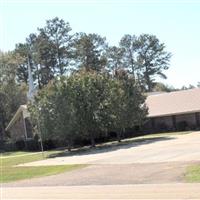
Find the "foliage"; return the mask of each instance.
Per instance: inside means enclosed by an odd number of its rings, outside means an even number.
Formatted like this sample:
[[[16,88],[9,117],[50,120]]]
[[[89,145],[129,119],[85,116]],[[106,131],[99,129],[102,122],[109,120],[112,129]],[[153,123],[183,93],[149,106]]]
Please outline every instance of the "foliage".
[[[15,82],[15,78],[17,66],[17,61],[13,54],[10,52],[6,53],[0,52],[0,142],[2,141],[4,136],[5,136],[5,129],[7,124],[13,115],[16,110],[18,109],[19,105],[24,104],[26,101],[26,86],[23,84],[19,85]]]
[[[0,53],[0,135],[4,134],[6,126],[20,105],[26,103],[26,95],[28,79],[28,65],[29,63],[33,74],[34,83],[40,90],[34,104],[30,106],[33,120],[34,128],[37,132],[42,132],[45,138],[62,139],[70,148],[77,138],[85,140],[90,139],[93,146],[95,145],[95,139],[101,136],[106,136],[109,132],[113,131],[117,133],[119,142],[126,128],[132,128],[137,125],[140,125],[146,114],[146,109],[144,106],[144,98],[141,94],[147,91],[162,90],[168,90],[168,88],[157,84],[155,80],[158,76],[166,78],[164,71],[168,69],[171,54],[167,52],[164,44],[160,42],[156,36],[147,34],[143,34],[138,36],[125,34],[121,39],[118,46],[109,46],[105,38],[97,34],[73,33],[69,23],[57,17],[47,20],[45,26],[38,28],[36,33],[32,33],[26,38],[26,42],[17,44],[14,51],[10,52]]]
[[[72,30],[69,23],[57,17],[50,20],[47,20],[45,26],[41,28],[38,28],[38,33],[31,33],[27,38],[24,44],[18,43],[13,53],[13,61],[17,63],[16,76],[18,82],[27,82],[28,76],[27,70],[28,58],[33,72],[33,76],[40,89],[50,81],[56,77],[68,74],[72,72],[84,69],[87,71],[93,70],[100,73],[106,71],[115,76],[116,70],[122,69],[130,73],[139,84],[143,91],[152,92],[156,83],[155,81],[157,77],[166,78],[164,71],[168,69],[171,56],[171,54],[164,49],[166,49],[165,44],[160,42],[156,36],[147,34],[142,34],[138,36],[126,34],[122,37],[119,43],[119,46],[109,46],[106,40],[106,38],[94,33],[94,34],[79,33],[71,34]]]
[[[93,70],[100,72],[101,71],[105,68],[106,64],[106,47],[107,49],[106,39],[96,34],[89,34],[81,33],[77,35],[77,38],[75,44],[75,63],[77,67],[78,65],[78,69],[80,69],[84,68],[86,71]]]
[[[47,138],[61,138],[67,142],[69,149],[70,149],[76,137],[90,139],[92,147],[95,145],[95,138],[98,138],[101,134],[105,135],[110,131],[120,132],[126,128],[131,128],[137,125],[140,125],[146,114],[146,109],[143,105],[145,100],[139,91],[132,78],[127,76],[120,79],[112,78],[107,73],[100,74],[94,71],[87,72],[83,70],[68,77],[61,77],[61,79],[50,83],[47,87],[42,90],[36,98],[34,103],[30,106],[30,110],[35,121],[39,121],[42,135]]]
[[[169,65],[169,61],[171,56],[171,54],[165,51],[165,45],[159,42],[158,38],[156,36],[147,34],[143,34],[138,37],[134,35],[124,35],[120,41],[120,47],[116,51],[117,55],[115,53],[115,61],[118,60],[118,64],[122,65],[128,72],[132,74],[135,79],[137,79],[143,89],[144,90],[149,92],[153,90],[155,78],[157,76],[159,76],[162,78],[166,78],[165,73],[164,75],[163,70],[167,70]],[[123,52],[120,55],[119,52]]]
[[[121,48],[114,46],[107,48],[107,67],[109,72],[113,75],[115,75],[116,71],[121,70],[119,69],[124,69],[125,65],[124,66],[123,58],[124,50]]]
[[[154,85],[153,90],[153,92],[169,92],[176,91],[179,89],[177,89],[172,86],[167,85],[160,82],[156,82]]]

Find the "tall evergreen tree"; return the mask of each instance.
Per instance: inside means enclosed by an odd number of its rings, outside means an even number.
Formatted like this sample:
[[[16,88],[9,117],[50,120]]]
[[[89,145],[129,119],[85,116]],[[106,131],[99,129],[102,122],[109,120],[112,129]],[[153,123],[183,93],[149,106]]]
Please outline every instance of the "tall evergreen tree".
[[[62,19],[60,19],[56,17],[51,20],[47,20],[46,22],[46,26],[43,28],[38,29],[41,35],[46,38],[46,45],[48,46],[49,50],[53,51],[53,63],[55,71],[56,74],[63,75],[69,68],[70,62],[72,57],[72,53],[73,35],[70,34],[71,30],[72,30],[68,22],[66,22]],[[51,57],[48,58],[51,59]]]
[[[107,46],[106,39],[96,34],[90,34],[80,33],[77,40],[75,44],[75,65],[77,65],[79,70],[80,69],[84,68],[87,71],[93,70],[99,72],[105,69],[106,63],[107,62],[106,57],[106,50]]]
[[[123,58],[123,49],[115,46],[114,46],[107,48],[107,63],[108,71],[111,72],[112,75],[115,75],[116,71],[121,70],[119,69],[124,69]]]
[[[126,34],[128,35],[124,35],[120,41],[119,45],[123,52],[123,57],[122,55],[123,63],[123,68],[133,75],[134,78],[137,78],[137,70],[135,62],[136,62],[135,57],[136,59],[137,49],[137,44],[136,46],[137,40],[135,39],[137,39],[135,35],[131,35],[133,36]]]
[[[143,89],[148,92],[152,91],[155,82],[155,78],[158,76],[162,78],[166,78],[165,73],[164,75],[163,71],[168,69],[169,65],[169,61],[171,56],[171,54],[165,51],[165,46],[162,42],[161,44],[158,39],[153,35],[143,34],[138,37],[129,35],[125,35],[121,40],[120,42],[120,46],[123,50],[123,67],[129,71],[140,84]]]
[[[155,84],[155,78],[158,76],[162,78],[166,79],[166,76],[163,71],[167,70],[169,67],[169,62],[171,55],[171,54],[165,51],[165,47],[164,43],[160,43],[157,37],[153,35],[145,34],[138,36],[137,43],[137,49],[136,66],[139,70],[139,72],[142,76],[143,81],[145,89],[149,92],[152,91],[153,88]]]

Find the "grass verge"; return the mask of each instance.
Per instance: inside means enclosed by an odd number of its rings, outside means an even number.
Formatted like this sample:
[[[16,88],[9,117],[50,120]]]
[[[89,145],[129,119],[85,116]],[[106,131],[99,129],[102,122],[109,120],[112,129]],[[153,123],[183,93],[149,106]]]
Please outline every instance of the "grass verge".
[[[187,168],[185,176],[186,180],[186,181],[191,182],[200,182],[200,165],[193,165],[191,166],[190,166]]]
[[[1,173],[0,178],[0,183],[3,183],[32,178],[52,175],[77,169],[87,166],[88,165],[70,165],[52,166],[48,166],[28,167],[18,167],[15,165],[36,161],[41,160],[47,158],[52,154],[57,152],[53,151],[50,151],[52,152],[46,152],[45,154],[45,158],[43,158],[42,154],[40,153],[34,154],[25,152],[27,153],[22,154],[22,152],[18,153],[17,152],[13,153],[11,153],[9,157],[7,154],[1,155],[1,162],[0,169]],[[22,155],[20,156],[17,155]]]

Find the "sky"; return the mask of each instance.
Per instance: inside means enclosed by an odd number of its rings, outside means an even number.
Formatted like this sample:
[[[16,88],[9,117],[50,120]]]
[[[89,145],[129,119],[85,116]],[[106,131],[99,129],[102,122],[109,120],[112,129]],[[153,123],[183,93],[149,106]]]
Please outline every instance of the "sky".
[[[117,45],[124,34],[139,35],[143,33],[154,34],[159,38],[160,42],[165,43],[167,51],[171,52],[172,56],[169,70],[166,71],[167,79],[162,82],[175,87],[187,86],[190,84],[196,85],[200,80],[200,0],[0,0],[0,49],[6,51],[13,50],[16,43],[25,42],[25,38],[31,33],[36,33],[38,27],[43,27],[46,20],[51,19],[57,16],[70,23],[73,32],[97,33],[106,37],[109,45]]]

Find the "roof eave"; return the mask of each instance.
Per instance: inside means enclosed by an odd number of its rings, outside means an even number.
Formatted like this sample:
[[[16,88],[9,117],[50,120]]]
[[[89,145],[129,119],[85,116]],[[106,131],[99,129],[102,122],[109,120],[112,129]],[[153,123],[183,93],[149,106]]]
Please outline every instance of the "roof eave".
[[[8,131],[16,121],[18,118],[20,113],[22,112],[23,114],[23,112],[26,108],[26,105],[21,105],[18,109],[13,117],[7,126],[5,130]]]
[[[190,114],[200,112],[200,110],[193,110],[191,111],[180,112],[172,113],[163,114],[155,115],[148,115],[147,118],[163,117],[178,115],[187,114]]]

